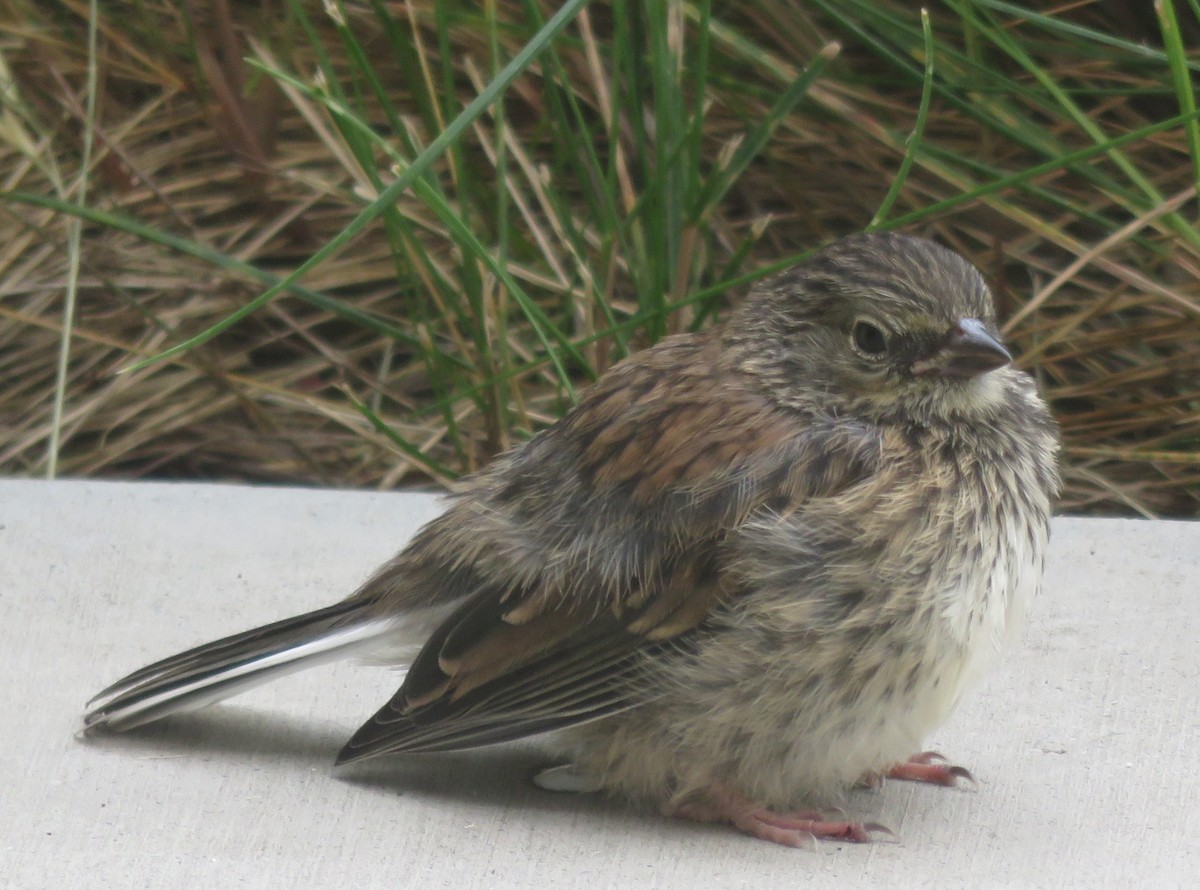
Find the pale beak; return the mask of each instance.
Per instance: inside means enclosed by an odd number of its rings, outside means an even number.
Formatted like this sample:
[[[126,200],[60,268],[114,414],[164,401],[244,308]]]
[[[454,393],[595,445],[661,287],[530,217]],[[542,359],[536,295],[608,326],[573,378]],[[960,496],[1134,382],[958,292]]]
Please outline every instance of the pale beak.
[[[1003,344],[987,328],[983,322],[975,318],[963,318],[948,333],[941,347],[929,357],[920,359],[912,364],[912,374],[919,376],[936,375],[955,378],[969,378],[989,372],[1010,363],[1014,358]]]

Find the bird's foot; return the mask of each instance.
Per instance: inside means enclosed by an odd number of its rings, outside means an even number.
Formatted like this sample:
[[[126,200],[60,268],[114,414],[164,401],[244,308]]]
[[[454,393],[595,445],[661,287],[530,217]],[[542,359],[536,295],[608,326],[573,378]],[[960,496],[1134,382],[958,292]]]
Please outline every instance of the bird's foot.
[[[961,780],[974,787],[978,787],[978,783],[970,771],[963,767],[949,763],[942,754],[931,751],[926,751],[915,755],[904,762],[894,765],[886,774],[887,778],[935,784],[951,787],[958,787]]]
[[[816,840],[836,840],[858,843],[866,843],[875,840],[875,833],[894,837],[894,833],[883,824],[872,822],[856,822],[839,819],[830,819],[827,814],[816,810],[779,813],[757,805],[744,795],[721,784],[716,784],[705,791],[702,795],[675,805],[667,810],[670,815],[698,822],[725,822],[754,837],[789,847],[804,847],[813,845]]]

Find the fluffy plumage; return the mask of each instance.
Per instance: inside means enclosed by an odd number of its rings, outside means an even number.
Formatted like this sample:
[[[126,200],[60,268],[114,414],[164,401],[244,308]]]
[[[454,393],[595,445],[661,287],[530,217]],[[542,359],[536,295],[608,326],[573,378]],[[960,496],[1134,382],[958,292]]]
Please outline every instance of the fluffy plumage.
[[[344,654],[371,652],[409,667],[401,690],[346,744],[339,763],[390,752],[451,750],[563,728],[580,786],[603,788],[692,818],[725,819],[756,835],[791,844],[810,834],[866,838],[868,827],[783,812],[819,801],[866,776],[885,774],[916,751],[1013,635],[1039,582],[1057,473],[1056,427],[1029,377],[1013,367],[998,337],[990,294],[978,273],[956,254],[918,238],[878,233],[846,239],[756,289],[725,323],[704,333],[671,337],[613,367],[566,417],[469,480],[447,510],[347,600],[336,606],[208,645],[139,671],[100,694],[85,722],[120,729],[215,699],[282,670]]]

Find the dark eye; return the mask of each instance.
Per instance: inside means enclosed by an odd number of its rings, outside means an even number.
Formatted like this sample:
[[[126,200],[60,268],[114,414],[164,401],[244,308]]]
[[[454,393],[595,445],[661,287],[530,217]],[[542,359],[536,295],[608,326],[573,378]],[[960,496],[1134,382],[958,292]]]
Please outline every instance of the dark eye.
[[[860,320],[855,322],[852,331],[853,344],[861,352],[869,356],[881,356],[887,351],[887,341],[884,333],[878,326],[866,321]]]

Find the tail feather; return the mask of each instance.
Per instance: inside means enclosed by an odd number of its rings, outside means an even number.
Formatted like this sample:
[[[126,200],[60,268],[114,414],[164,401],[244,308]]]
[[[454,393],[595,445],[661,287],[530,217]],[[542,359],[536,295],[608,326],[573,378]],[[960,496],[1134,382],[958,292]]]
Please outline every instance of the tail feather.
[[[129,729],[176,712],[200,708],[289,672],[345,657],[389,630],[389,623],[367,613],[363,601],[347,601],[205,644],[140,669],[105,689],[89,702],[84,721],[86,728],[101,727],[117,731]]]

